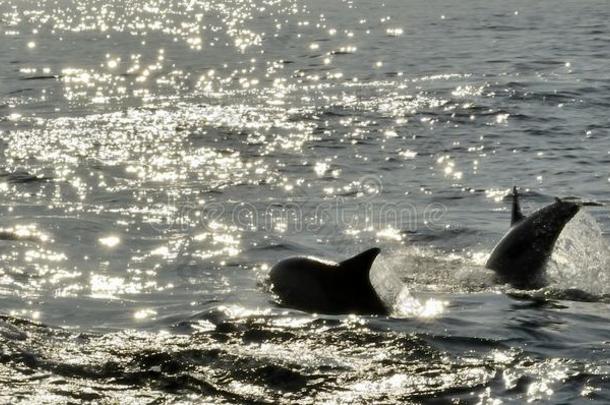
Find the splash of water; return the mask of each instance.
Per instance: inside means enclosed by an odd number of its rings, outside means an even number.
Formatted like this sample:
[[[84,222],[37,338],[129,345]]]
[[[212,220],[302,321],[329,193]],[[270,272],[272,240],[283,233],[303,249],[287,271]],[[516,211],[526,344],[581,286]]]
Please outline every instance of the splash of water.
[[[602,235],[599,225],[591,215],[582,210],[567,224],[556,243],[555,248],[547,269],[549,280],[553,287],[563,289],[576,289],[597,295],[610,294],[610,249],[607,242]]]
[[[487,290],[493,284],[493,274],[477,263],[475,258],[467,257],[454,254],[445,254],[432,249],[409,247],[393,253],[388,257],[380,257],[376,262],[371,273],[371,281],[380,296],[392,309],[392,315],[398,317],[433,318],[441,315],[445,312],[448,302],[440,299],[419,296],[419,292],[460,292],[467,291],[474,292]]]

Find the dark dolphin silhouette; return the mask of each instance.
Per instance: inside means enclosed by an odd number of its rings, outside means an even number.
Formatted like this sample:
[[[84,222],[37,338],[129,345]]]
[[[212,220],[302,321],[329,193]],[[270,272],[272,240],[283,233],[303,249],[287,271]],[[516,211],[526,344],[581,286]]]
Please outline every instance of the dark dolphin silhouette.
[[[517,188],[513,187],[513,199],[511,227],[493,250],[485,266],[495,271],[499,282],[511,284],[514,288],[525,289],[537,289],[546,285],[545,267],[552,253],[556,241],[567,223],[577,214],[581,205],[573,202],[563,201],[557,198],[556,202],[541,209],[526,217],[521,212]]]
[[[278,297],[281,304],[285,306],[309,312],[332,314],[387,314],[388,310],[376,292],[371,283],[369,273],[374,260],[380,252],[380,248],[372,248],[340,263],[324,261],[315,258],[303,257],[295,257],[282,260],[271,269],[270,274],[271,289]]]

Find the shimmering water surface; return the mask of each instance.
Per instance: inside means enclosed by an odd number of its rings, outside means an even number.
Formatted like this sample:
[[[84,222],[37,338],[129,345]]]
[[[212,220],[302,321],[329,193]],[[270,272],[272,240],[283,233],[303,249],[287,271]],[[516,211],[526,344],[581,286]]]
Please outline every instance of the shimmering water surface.
[[[558,196],[610,204],[610,72],[610,5],[605,1],[500,1],[138,0],[0,0],[0,401],[4,403],[270,403],[459,402],[466,403],[610,401],[610,271],[605,234],[610,227],[607,206],[591,206],[572,220],[561,237],[548,272],[552,283],[543,290],[524,293],[496,285],[483,266],[487,254],[509,225],[509,187],[521,185],[525,210],[532,211]],[[372,274],[377,290],[394,309],[390,317],[318,316],[280,308],[269,293],[264,280],[272,263],[289,255],[304,254],[339,260],[375,244],[383,249]]]

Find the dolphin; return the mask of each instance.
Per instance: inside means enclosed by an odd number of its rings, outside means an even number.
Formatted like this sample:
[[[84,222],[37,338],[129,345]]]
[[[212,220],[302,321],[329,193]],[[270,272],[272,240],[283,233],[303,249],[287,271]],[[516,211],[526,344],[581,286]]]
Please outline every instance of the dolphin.
[[[517,188],[513,186],[512,201],[512,212],[511,227],[495,247],[487,260],[486,267],[494,271],[499,282],[508,283],[515,288],[524,289],[539,289],[547,284],[545,268],[558,238],[564,227],[579,211],[581,204],[556,199],[555,203],[546,206],[526,217],[521,212]]]
[[[309,312],[329,314],[387,314],[388,310],[371,284],[369,275],[371,267],[375,259],[380,252],[380,248],[372,248],[339,263],[331,262],[309,257],[295,257],[284,259],[271,268],[269,277],[271,284],[271,289],[277,296],[281,304],[285,306]]]

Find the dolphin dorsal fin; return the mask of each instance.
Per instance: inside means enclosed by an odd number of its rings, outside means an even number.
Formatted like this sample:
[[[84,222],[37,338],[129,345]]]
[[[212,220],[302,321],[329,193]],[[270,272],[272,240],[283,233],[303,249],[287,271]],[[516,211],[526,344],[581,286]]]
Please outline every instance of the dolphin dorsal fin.
[[[381,251],[379,248],[375,247],[367,250],[354,256],[339,263],[340,267],[348,270],[353,272],[355,271],[360,272],[368,277],[370,269],[375,259]]]
[[[511,226],[522,220],[525,216],[522,213],[519,200],[519,196],[516,185],[513,187],[512,196],[513,198],[512,203],[512,207]]]

